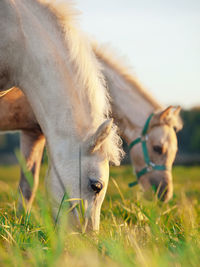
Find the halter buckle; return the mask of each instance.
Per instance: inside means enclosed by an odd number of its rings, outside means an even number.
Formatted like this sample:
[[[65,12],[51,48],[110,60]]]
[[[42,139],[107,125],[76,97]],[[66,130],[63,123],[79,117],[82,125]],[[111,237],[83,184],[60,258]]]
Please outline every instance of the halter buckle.
[[[147,171],[149,172],[153,171],[153,169],[156,165],[156,164],[152,162],[148,162],[150,163],[147,165]]]
[[[147,141],[148,139],[148,135],[146,134],[147,135],[143,135],[140,137],[141,141]]]
[[[155,167],[157,165],[155,163],[151,162],[149,162],[149,164],[151,167]]]
[[[151,172],[153,169],[154,168],[150,165],[149,165],[146,167],[147,171],[147,172]]]

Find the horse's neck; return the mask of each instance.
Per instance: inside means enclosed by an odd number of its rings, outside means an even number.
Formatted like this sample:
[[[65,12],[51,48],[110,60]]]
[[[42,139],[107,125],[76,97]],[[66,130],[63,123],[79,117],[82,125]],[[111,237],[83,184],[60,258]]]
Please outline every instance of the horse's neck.
[[[38,1],[25,1],[15,0],[16,5],[9,5],[11,2],[3,0],[0,4],[0,20],[11,14],[13,18],[17,17],[14,22],[7,19],[7,25],[0,21],[0,35],[5,37],[0,39],[0,62],[0,75],[2,65],[9,66],[12,71],[9,76],[12,76],[12,86],[19,86],[25,94],[39,123],[46,138],[51,158],[55,165],[65,166],[63,161],[70,160],[70,155],[75,149],[75,156],[77,152],[80,140],[77,134],[73,113],[70,92],[75,86],[71,77],[69,59],[67,53],[68,51],[66,47],[64,49],[64,37],[62,41],[55,23],[54,28],[49,28],[54,25],[51,21],[48,28],[43,25],[34,14],[32,9],[27,7],[26,3],[30,4]],[[5,17],[2,11],[5,6]],[[46,10],[44,9],[44,19]],[[9,15],[7,10],[9,7]],[[57,35],[57,40],[54,36]],[[14,35],[11,34],[13,31]]]
[[[16,42],[12,44],[12,49],[17,52],[13,55],[18,55],[14,60],[10,59],[11,70],[15,70],[13,82],[12,86],[18,86],[23,90],[29,101],[39,123],[42,127],[43,132],[48,136],[55,131],[64,136],[72,136],[74,132],[73,120],[69,89],[73,88],[74,85],[70,76],[74,75],[68,72],[71,69],[64,40],[62,34],[54,20],[52,20],[51,16],[47,17],[47,10],[40,7],[37,1],[20,1],[16,0],[16,5],[9,6],[10,14],[12,11],[12,17],[16,17],[14,24],[11,20],[9,31],[17,32],[16,37]],[[9,44],[11,35],[7,35]],[[38,7],[38,12],[35,11]]]
[[[106,78],[107,83],[111,97],[113,102],[112,105],[113,115],[121,129],[122,135],[128,143],[132,141],[138,129],[143,127],[148,116],[154,111],[161,108],[161,105],[157,102],[146,92],[140,86],[135,78],[129,75],[122,74],[121,71],[116,68],[104,57],[99,59],[103,65],[103,72]]]
[[[72,158],[77,161],[77,154],[78,148],[83,142],[83,138],[86,138],[88,134],[94,133],[96,129],[105,117],[106,105],[106,96],[104,87],[101,84],[98,74],[98,69],[93,59],[90,47],[77,29],[73,27],[69,17],[69,28],[66,24],[66,36],[64,36],[64,30],[54,14],[47,14],[48,10],[39,6],[39,1],[31,0],[15,0],[16,5],[11,7],[11,11],[16,18],[15,24],[7,20],[9,26],[0,23],[0,35],[6,38],[0,38],[0,48],[3,47],[0,55],[4,60],[5,66],[10,65],[15,72],[12,86],[19,86],[25,94],[29,102],[46,138],[50,156],[54,165],[58,165],[61,172],[61,166],[64,166],[65,172],[61,174],[64,178],[66,174],[66,162],[71,162]],[[16,38],[15,42],[10,42],[11,34],[3,35],[12,28]],[[12,55],[16,57],[13,62],[11,57],[7,58],[7,55]],[[0,15],[3,7],[0,0]],[[6,8],[9,1],[4,1]],[[89,106],[83,108],[84,103]],[[2,29],[4,25],[5,27],[2,35]],[[8,42],[6,47],[3,42]],[[93,107],[96,102],[96,109]],[[37,7],[40,12],[36,12]],[[33,2],[33,8],[30,7]],[[5,19],[0,16],[0,19]]]
[[[63,121],[67,112],[67,117],[74,121],[76,129],[84,136],[89,130],[94,131],[105,118],[105,114],[108,113],[109,108],[105,89],[101,82],[99,69],[90,47],[80,31],[74,26],[69,13],[69,18],[65,16],[65,20],[70,22],[62,28],[58,16],[53,13],[49,12],[48,8],[40,8],[40,1],[25,0],[21,1],[17,0],[19,4],[21,28],[25,37],[25,49],[28,47],[33,55],[24,56],[23,68],[22,72],[23,76],[23,82],[19,86],[25,93],[32,104],[40,102],[37,96],[49,98],[50,102],[46,101],[41,106],[47,105],[44,109],[48,110],[50,118],[55,115],[53,110],[49,112],[49,106],[53,100],[53,106],[56,106],[55,101],[61,101],[57,105],[58,108],[65,108],[65,111],[56,112],[63,115]],[[45,125],[40,122],[40,117],[44,117],[41,113],[39,114],[33,109],[41,125]],[[49,87],[45,89],[40,87],[45,85]]]

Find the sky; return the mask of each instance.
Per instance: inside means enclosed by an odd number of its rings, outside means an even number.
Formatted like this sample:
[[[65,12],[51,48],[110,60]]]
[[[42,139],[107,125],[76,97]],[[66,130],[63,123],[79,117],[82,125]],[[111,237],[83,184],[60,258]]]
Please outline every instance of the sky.
[[[200,0],[135,0],[76,0],[76,6],[81,11],[80,24],[82,29],[87,33],[95,38],[99,43],[111,45],[116,53],[125,57],[125,62],[132,67],[133,72],[149,92],[163,105],[179,104],[186,108],[190,108],[193,106],[200,106]]]

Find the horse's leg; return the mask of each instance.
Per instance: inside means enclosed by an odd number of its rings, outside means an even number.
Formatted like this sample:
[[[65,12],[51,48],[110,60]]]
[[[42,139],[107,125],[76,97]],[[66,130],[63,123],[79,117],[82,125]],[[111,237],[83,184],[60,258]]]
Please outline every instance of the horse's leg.
[[[32,172],[34,181],[33,182],[33,188],[31,189],[27,180],[23,172],[21,170],[21,177],[20,181],[19,188],[23,196],[27,203],[27,211],[29,212],[33,202],[39,182],[39,175],[42,157],[45,144],[45,140],[44,136],[40,133],[36,132],[23,131],[21,134],[21,141],[20,145],[21,151],[27,162],[27,168]],[[22,203],[20,203],[21,207]]]

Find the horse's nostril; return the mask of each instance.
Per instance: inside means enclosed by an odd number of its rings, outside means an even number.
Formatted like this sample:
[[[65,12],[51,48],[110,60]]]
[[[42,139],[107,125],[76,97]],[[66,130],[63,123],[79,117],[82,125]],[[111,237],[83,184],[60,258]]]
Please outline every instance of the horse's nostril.
[[[165,185],[161,185],[160,190],[159,188],[158,196],[161,201],[165,201],[167,197],[168,193],[168,188],[167,184],[163,184]]]
[[[90,180],[90,186],[95,193],[98,193],[102,190],[103,186],[101,182],[93,180]]]
[[[165,201],[166,198],[168,193],[168,184],[166,182],[152,181],[151,182],[152,188],[155,193],[156,193],[158,197],[161,201]]]

